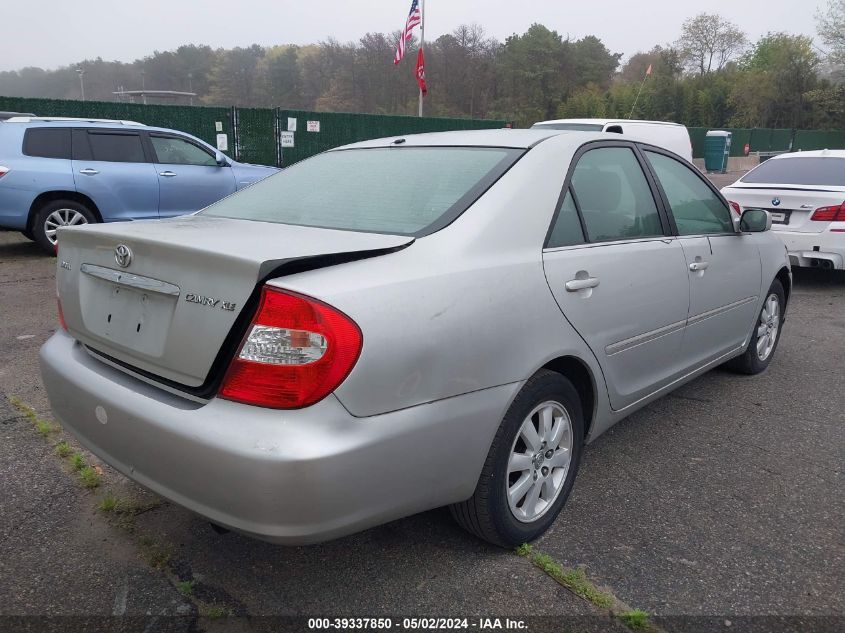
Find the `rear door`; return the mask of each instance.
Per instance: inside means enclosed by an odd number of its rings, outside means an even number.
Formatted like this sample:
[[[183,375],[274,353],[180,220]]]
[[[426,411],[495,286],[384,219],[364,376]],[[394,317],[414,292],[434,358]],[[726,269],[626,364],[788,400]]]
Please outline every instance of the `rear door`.
[[[234,192],[236,188],[232,167],[218,165],[214,153],[189,139],[178,135],[150,132],[149,138],[156,165],[160,191],[159,214],[162,218],[192,213]]]
[[[683,251],[678,240],[670,236],[668,219],[659,208],[641,160],[631,143],[603,143],[589,146],[572,160],[575,164],[560,203],[543,255],[547,280],[563,314],[589,345],[603,369],[612,407],[619,411],[671,382],[686,370],[680,354],[689,301],[689,283]]]
[[[697,169],[657,150],[647,149],[643,152],[651,166],[679,237],[685,255],[690,284],[690,297],[688,321],[681,354],[690,365],[700,366],[719,358],[744,343],[756,314],[761,285],[761,262],[756,240],[751,236],[736,232],[729,207]]]
[[[94,201],[105,221],[158,218],[159,186],[155,168],[143,145],[139,130],[98,128],[94,129],[74,129],[72,137],[73,173],[77,191],[86,195]]]

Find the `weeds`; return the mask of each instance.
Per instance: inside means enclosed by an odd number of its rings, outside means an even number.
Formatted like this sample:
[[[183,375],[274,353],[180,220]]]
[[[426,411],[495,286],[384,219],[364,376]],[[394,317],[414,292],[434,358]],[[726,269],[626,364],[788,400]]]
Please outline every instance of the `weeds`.
[[[196,582],[195,580],[188,580],[188,581],[177,582],[177,589],[185,596],[192,596]]]
[[[633,609],[616,615],[618,619],[629,628],[635,631],[648,631],[652,629],[649,619],[648,613],[640,609]]]
[[[83,466],[78,472],[79,479],[84,486],[89,489],[96,489],[100,484],[100,475],[92,466]]]
[[[64,441],[61,441],[56,444],[54,448],[55,452],[59,457],[64,459],[71,455],[72,451],[72,448],[68,442]]]

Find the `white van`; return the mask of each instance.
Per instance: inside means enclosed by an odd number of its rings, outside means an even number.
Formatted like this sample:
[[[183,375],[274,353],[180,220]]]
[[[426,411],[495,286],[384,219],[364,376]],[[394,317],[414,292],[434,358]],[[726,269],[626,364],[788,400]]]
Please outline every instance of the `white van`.
[[[622,134],[653,145],[667,149],[692,162],[692,146],[687,128],[683,125],[677,123],[656,121],[634,120],[604,119],[561,119],[535,123],[532,128],[584,131],[601,131]]]

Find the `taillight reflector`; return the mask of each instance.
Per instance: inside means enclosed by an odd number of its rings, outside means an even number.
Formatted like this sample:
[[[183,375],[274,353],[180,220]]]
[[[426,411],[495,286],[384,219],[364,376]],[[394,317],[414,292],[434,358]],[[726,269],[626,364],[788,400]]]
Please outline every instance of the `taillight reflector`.
[[[10,171],[7,167],[0,165],[0,179]]]
[[[811,221],[845,221],[845,201],[842,205],[817,208],[811,216]]]
[[[349,317],[332,307],[313,298],[266,286],[262,290],[259,308],[237,355],[228,369],[219,394],[222,398],[253,405],[271,408],[290,409],[307,407],[323,399],[340,385],[356,363],[362,349],[362,335],[359,328]]]
[[[742,213],[740,205],[737,203],[732,201],[728,201],[733,211],[740,217]]]

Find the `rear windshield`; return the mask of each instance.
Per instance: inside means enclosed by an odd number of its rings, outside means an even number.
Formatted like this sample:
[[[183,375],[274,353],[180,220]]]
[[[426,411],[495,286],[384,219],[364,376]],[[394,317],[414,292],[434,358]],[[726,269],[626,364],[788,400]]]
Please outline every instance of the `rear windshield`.
[[[419,148],[397,148],[345,150],[324,153],[295,165],[207,208],[201,213],[212,216],[356,231],[422,236],[443,228],[456,218],[518,159],[523,150],[503,148],[433,147]]]
[[[768,160],[747,174],[740,180],[744,183],[758,183],[815,186],[845,186],[845,158],[823,157],[793,157],[791,158],[781,158]]]
[[[558,130],[581,131],[602,131],[604,126],[600,124],[580,123],[552,123],[550,124],[540,123],[533,126],[532,127],[536,129],[551,129]]]

